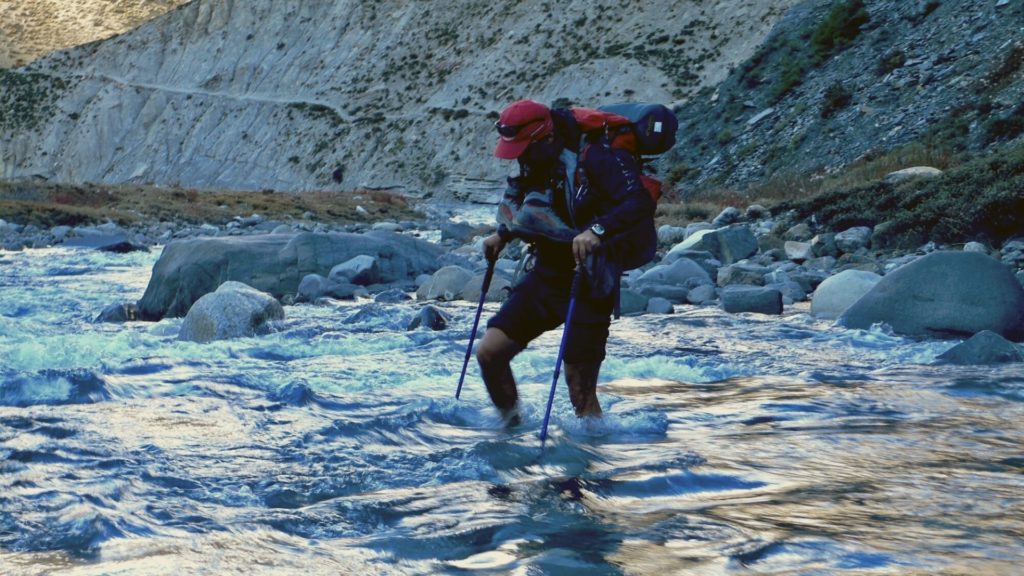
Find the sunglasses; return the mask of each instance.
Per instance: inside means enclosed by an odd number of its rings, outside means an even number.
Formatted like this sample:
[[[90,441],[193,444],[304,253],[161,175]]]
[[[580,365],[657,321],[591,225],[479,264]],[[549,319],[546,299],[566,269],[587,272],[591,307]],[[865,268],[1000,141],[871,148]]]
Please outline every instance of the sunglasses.
[[[503,137],[512,139],[517,137],[522,130],[532,124],[539,122],[537,128],[532,131],[527,138],[531,139],[543,130],[545,126],[544,121],[536,121],[521,125],[511,125],[501,124],[500,121],[495,121],[495,127],[499,134]]]

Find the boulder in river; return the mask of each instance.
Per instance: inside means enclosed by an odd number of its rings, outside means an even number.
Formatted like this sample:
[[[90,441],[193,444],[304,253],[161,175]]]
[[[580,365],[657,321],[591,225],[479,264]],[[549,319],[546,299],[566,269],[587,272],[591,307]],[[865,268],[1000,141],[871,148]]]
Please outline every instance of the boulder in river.
[[[138,304],[141,318],[145,320],[158,320],[166,316],[183,316],[195,301],[228,280],[239,281],[279,298],[296,293],[301,279],[312,273],[326,276],[334,266],[358,255],[375,256],[380,264],[380,281],[386,283],[410,280],[420,274],[434,272],[437,268],[437,259],[443,250],[440,246],[413,237],[379,231],[362,234],[346,233],[311,233],[241,236],[194,239],[172,242],[165,247],[155,266],[147,289]]]
[[[956,251],[937,251],[913,261],[889,273],[840,317],[839,324],[847,327],[866,329],[877,323],[887,323],[896,333],[913,336],[934,337],[975,334],[983,330],[990,330],[1012,340],[1024,340],[1024,290],[1009,269],[993,258],[980,253]]]
[[[215,292],[205,295],[193,304],[183,322],[177,339],[203,343],[214,340],[252,336],[269,332],[270,328],[268,321],[284,319],[284,312],[280,303],[272,296],[239,282],[229,281],[222,284]]]
[[[851,269],[843,271],[828,278],[819,284],[813,294],[811,308],[811,313],[818,318],[831,319],[837,319],[851,306],[878,283],[882,277],[872,272]]]
[[[727,312],[734,313],[751,312],[776,315],[783,314],[783,299],[780,291],[772,288],[739,286],[734,285],[726,288],[721,291],[722,308]]]

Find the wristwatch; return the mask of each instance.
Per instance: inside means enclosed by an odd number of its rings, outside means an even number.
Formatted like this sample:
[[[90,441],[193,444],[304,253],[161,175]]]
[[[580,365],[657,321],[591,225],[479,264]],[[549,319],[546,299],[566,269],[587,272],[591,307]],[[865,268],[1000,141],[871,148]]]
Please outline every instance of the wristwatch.
[[[594,223],[589,228],[594,234],[600,238],[603,238],[606,231],[604,227],[599,223]]]

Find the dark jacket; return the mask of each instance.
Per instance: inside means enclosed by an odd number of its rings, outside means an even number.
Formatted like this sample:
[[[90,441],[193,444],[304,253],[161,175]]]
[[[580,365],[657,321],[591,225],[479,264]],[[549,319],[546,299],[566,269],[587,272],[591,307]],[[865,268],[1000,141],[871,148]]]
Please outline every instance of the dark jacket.
[[[642,184],[640,167],[636,158],[627,150],[612,148],[604,137],[591,141],[583,141],[570,110],[554,108],[552,115],[555,125],[555,151],[565,150],[559,161],[545,168],[546,176],[533,174],[523,182],[529,188],[550,187],[554,192],[554,211],[566,222],[581,232],[597,222],[606,230],[602,242],[605,253],[623,269],[637,268],[654,258],[657,242],[654,220],[655,202]],[[564,244],[542,243],[538,244],[538,260],[556,265],[574,266],[570,248]],[[521,166],[521,172],[529,174],[531,167]],[[566,166],[578,162],[580,166]]]

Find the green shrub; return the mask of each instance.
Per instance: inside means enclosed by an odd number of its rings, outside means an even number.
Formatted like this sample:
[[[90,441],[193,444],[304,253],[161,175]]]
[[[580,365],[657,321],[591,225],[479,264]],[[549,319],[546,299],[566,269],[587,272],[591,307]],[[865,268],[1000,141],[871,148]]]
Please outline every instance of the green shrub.
[[[852,94],[841,82],[836,82],[825,89],[823,100],[824,100],[821,112],[821,117],[826,118],[830,117],[839,110],[846,107],[852,100]]]
[[[1024,187],[1024,143],[960,165],[933,179],[919,179],[893,184],[880,180],[858,186],[831,190],[808,200],[781,204],[780,209],[793,209],[802,217],[814,216],[819,223],[833,230],[860,225],[872,226],[888,221],[887,232],[881,238],[888,246],[912,248],[928,240],[950,243],[979,239],[998,244],[1024,229],[1024,196],[1020,192]]]
[[[985,125],[985,138],[987,143],[999,141],[1011,140],[1024,133],[1024,102],[1020,102],[1010,113],[1004,116],[991,119]]]
[[[864,0],[841,0],[834,3],[824,21],[815,29],[810,38],[812,47],[818,61],[822,61],[831,55],[835,50],[839,49],[853,41],[860,33],[860,28],[869,21],[869,16],[865,6]]]

